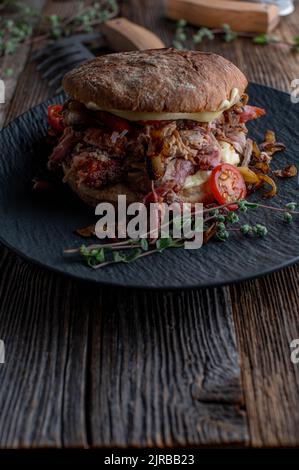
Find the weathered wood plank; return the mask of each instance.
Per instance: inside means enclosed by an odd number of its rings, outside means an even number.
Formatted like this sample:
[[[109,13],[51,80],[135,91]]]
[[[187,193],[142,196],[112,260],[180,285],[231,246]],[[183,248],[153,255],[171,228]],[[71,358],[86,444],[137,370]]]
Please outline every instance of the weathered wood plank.
[[[20,45],[20,47],[14,55],[10,55],[5,57],[0,60],[0,78],[4,80],[5,86],[5,103],[0,104],[0,129],[4,125],[16,88],[19,82],[19,78],[23,71],[26,64],[27,59],[29,55],[31,47],[30,43]],[[31,6],[37,11],[41,12],[46,0],[28,0],[26,3]],[[7,78],[5,77],[4,73],[6,69],[12,69],[13,73],[11,77]]]
[[[6,343],[7,363],[0,368],[0,439],[1,447],[120,446],[158,446],[242,443],[246,442],[246,427],[242,405],[243,400],[239,380],[240,374],[231,319],[231,306],[224,290],[211,290],[170,293],[139,292],[97,288],[74,282],[23,262],[14,255],[5,255],[1,265],[2,281],[0,293],[0,336]]]
[[[81,447],[109,445],[152,445],[236,443],[248,442],[234,339],[231,304],[234,312],[242,365],[245,400],[252,445],[298,445],[298,415],[295,410],[298,393],[298,371],[289,361],[289,341],[298,335],[298,267],[293,267],[266,279],[231,288],[175,293],[137,293],[82,285],[29,265],[1,247],[0,266],[0,337],[7,342],[7,364],[0,367],[0,447],[76,446]],[[299,59],[283,50],[253,46],[245,39],[229,45],[216,40],[211,43],[206,42],[200,47],[221,53],[236,62],[247,74],[250,80],[266,83],[289,90],[289,82],[299,74]],[[163,18],[162,2],[130,0],[122,3],[122,14],[154,30],[166,44],[170,44],[172,25]],[[33,64],[27,63],[7,115],[7,121],[24,110],[48,97],[48,87],[40,78]],[[297,30],[298,8],[296,15],[283,20],[280,30],[288,36]],[[62,2],[48,2],[47,9],[62,8]]]
[[[235,347],[230,302],[224,290],[191,291],[178,293],[141,293],[110,290],[102,291],[98,309],[94,308],[91,337],[90,390],[89,398],[91,423],[91,438],[94,446],[162,446],[238,443],[244,443],[247,437],[244,415],[241,409],[242,395],[240,387],[238,361]]]
[[[14,95],[10,101],[5,117],[4,122],[6,124],[16,116],[24,112],[33,106],[51,97],[51,93],[47,81],[42,78],[40,73],[37,69],[37,64],[34,62],[27,56],[27,61],[24,65],[22,74],[14,91]],[[69,11],[73,11],[73,7],[71,2],[59,1],[60,2],[43,0],[43,15],[48,16],[55,14],[61,15],[63,18]],[[35,43],[34,48],[39,47]],[[32,0],[36,2],[37,0]]]
[[[247,439],[244,415],[241,409],[242,396],[231,309],[226,289],[176,294],[161,294],[125,292],[111,289],[105,290],[81,285],[31,266],[4,250],[0,325],[2,337],[7,341],[9,362],[0,372],[3,386],[0,396],[3,422],[0,417],[1,445],[14,447],[132,445],[158,445],[214,443],[244,443]],[[6,120],[47,97],[47,89],[34,69],[34,64],[27,63]],[[143,14],[147,5],[153,6],[153,2],[144,2],[143,9],[133,1],[129,12],[134,13],[132,20],[146,18],[154,25],[157,10],[147,8],[147,15]],[[19,288],[12,304],[11,300],[16,284]],[[24,93],[30,79],[30,92],[28,96]],[[12,344],[13,336],[18,338],[18,347]],[[16,413],[10,421],[6,419],[14,409]],[[8,401],[3,392],[7,388],[10,392]],[[49,12],[53,6],[51,2],[47,7]],[[28,386],[24,389],[24,376]],[[28,345],[29,337],[35,340]],[[14,383],[14,391],[9,390]]]
[[[85,367],[87,332],[74,314],[75,286],[62,278],[30,265],[11,254],[6,254],[1,261],[1,278],[0,337],[4,340],[6,348],[6,364],[0,366],[0,436],[1,448],[25,448],[38,446],[47,447],[62,447],[65,443],[65,439],[70,438],[73,446],[82,446],[86,445],[85,430]],[[73,395],[72,406],[68,403],[66,385],[68,381],[70,360],[74,347],[77,364],[74,382],[70,384]]]
[[[291,362],[291,351],[290,344],[292,340],[299,337],[299,302],[298,298],[299,280],[299,269],[297,265],[282,272],[268,276],[258,281],[249,282],[241,286],[235,286],[231,288],[235,321],[238,335],[242,361],[242,374],[245,393],[245,399],[251,442],[253,446],[299,446],[299,412],[298,408],[299,380],[299,366]]]
[[[298,324],[299,303],[298,298],[298,265],[284,270],[272,276],[243,285],[237,285],[230,288],[238,339],[246,408],[251,443],[255,446],[267,446],[298,445],[299,441],[298,425],[299,419],[296,404],[298,393],[298,366],[291,364],[289,341],[299,337]],[[206,41],[201,45],[201,49],[220,53],[238,65],[246,74],[249,80],[266,84],[290,92],[292,79],[299,77],[299,56],[291,52],[287,46],[274,46],[267,47],[255,46],[247,39],[239,39],[235,42],[227,44],[219,40]],[[296,14],[286,18],[282,18],[278,33],[286,40],[290,40],[296,33],[298,26],[299,8],[297,4]]]

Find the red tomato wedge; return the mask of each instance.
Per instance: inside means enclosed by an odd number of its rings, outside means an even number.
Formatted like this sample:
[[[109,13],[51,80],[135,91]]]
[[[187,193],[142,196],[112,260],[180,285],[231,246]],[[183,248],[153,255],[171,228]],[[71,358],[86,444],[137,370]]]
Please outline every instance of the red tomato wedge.
[[[246,185],[244,180],[241,174],[235,166],[225,163],[219,165],[214,168],[211,174],[210,180],[210,184],[211,190],[215,199],[218,203],[222,205],[231,202],[240,200],[245,198],[247,193],[246,189]],[[233,204],[227,208],[231,210],[237,210],[237,204]]]
[[[97,115],[101,122],[106,125],[110,129],[115,131],[122,132],[126,130],[131,132],[133,128],[131,124],[126,120],[117,116],[104,111],[97,111]]]
[[[266,114],[266,111],[263,109],[258,107],[247,105],[245,105],[243,111],[239,116],[239,122],[241,123],[245,123],[251,120],[257,119],[258,118]]]
[[[48,107],[48,123],[51,128],[60,133],[64,132],[64,120],[62,112],[62,105],[51,105],[49,106]]]

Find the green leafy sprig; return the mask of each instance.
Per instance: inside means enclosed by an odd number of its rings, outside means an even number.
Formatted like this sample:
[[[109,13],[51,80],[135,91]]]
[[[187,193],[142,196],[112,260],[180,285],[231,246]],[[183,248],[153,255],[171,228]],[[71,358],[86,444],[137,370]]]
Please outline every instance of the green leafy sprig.
[[[2,15],[5,3],[1,9],[0,24],[0,57],[15,53],[21,44],[31,41],[41,41],[49,39],[57,39],[79,33],[91,33],[100,24],[104,22],[118,14],[118,5],[117,0],[99,0],[94,2],[78,1],[75,2],[75,12],[71,16],[63,17],[59,15],[53,14],[45,18],[42,29],[37,33],[34,28],[36,21],[39,16],[35,10],[22,2],[15,2],[17,10],[12,16]]]
[[[20,5],[19,8],[18,13],[11,18],[8,18],[1,14],[0,21],[0,57],[5,55],[14,54],[20,45],[25,41],[32,36],[33,32],[33,28],[37,17],[36,13],[31,7]]]
[[[101,0],[88,4],[84,1],[77,2],[77,6],[73,15],[69,17],[65,18],[58,15],[51,15],[46,18],[46,34],[52,38],[57,39],[80,33],[89,33],[93,32],[95,27],[118,14],[118,5],[116,0]]]
[[[138,259],[158,253],[161,253],[167,249],[183,247],[186,238],[175,239],[170,236],[164,238],[161,236],[155,240],[150,240],[150,233],[146,233],[144,237],[134,240],[130,239],[110,244],[95,244],[87,246],[83,245],[78,248],[64,250],[64,255],[80,255],[87,264],[94,269],[99,269],[112,264],[121,263],[130,263]],[[264,224],[258,223],[251,225],[247,223],[240,225],[240,218],[237,212],[228,210],[228,206],[237,205],[239,213],[245,213],[250,210],[259,208],[281,213],[283,222],[292,223],[294,215],[299,215],[299,211],[296,210],[297,204],[293,202],[288,203],[284,207],[279,208],[258,203],[252,203],[246,200],[232,202],[216,207],[204,209],[202,212],[205,218],[204,223],[203,232],[207,232],[213,223],[214,229],[214,235],[217,240],[224,242],[229,239],[231,232],[236,232],[243,236],[253,238],[264,238],[268,233],[268,229]]]
[[[229,24],[223,24],[221,28],[213,29],[205,27],[200,27],[196,33],[189,37],[188,34],[187,23],[183,18],[177,22],[173,42],[174,47],[181,50],[187,48],[187,41],[191,40],[194,45],[198,45],[205,39],[212,40],[216,37],[220,37],[226,42],[232,42],[239,38],[249,38],[254,44],[263,46],[271,44],[274,44],[286,46],[293,52],[299,52],[299,35],[293,37],[292,41],[285,41],[274,35],[266,34],[259,34],[240,32],[236,32],[232,30]]]

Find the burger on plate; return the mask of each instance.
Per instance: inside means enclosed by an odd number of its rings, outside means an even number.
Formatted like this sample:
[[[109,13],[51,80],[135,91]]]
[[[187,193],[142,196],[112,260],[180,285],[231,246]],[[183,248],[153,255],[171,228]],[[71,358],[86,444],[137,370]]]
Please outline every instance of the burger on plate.
[[[244,93],[247,85],[247,80],[241,71],[229,61],[215,54],[192,51],[180,51],[173,49],[161,49],[111,54],[96,58],[71,71],[64,77],[63,87],[69,97],[63,106],[50,106],[49,111],[49,124],[61,137],[49,160],[49,169],[63,172],[64,179],[83,201],[93,206],[103,201],[115,203],[119,194],[127,195],[127,202],[181,202],[226,203],[244,198],[246,194],[246,184],[237,166],[247,165],[252,149],[252,143],[247,137],[246,122],[265,114],[263,109],[247,105],[247,97]]]

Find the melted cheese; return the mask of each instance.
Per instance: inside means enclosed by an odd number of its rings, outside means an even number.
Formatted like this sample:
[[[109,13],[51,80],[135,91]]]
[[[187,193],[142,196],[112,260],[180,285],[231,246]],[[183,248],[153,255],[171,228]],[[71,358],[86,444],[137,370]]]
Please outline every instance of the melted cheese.
[[[198,172],[193,175],[187,177],[184,184],[184,188],[186,189],[201,185],[206,182],[209,178],[211,173],[211,171],[209,171],[199,170]]]
[[[240,158],[238,154],[234,149],[232,145],[224,141],[220,141],[219,144],[221,148],[221,162],[226,163],[237,166],[240,162]],[[187,177],[184,184],[184,189],[187,189],[204,184],[210,177],[211,171],[200,170],[193,175]]]
[[[219,143],[221,148],[221,160],[222,162],[237,166],[240,162],[240,158],[238,153],[235,150],[233,146],[229,143],[224,141],[220,141]]]
[[[152,113],[129,111],[120,110],[112,109],[103,109],[99,107],[93,102],[89,102],[86,106],[87,108],[95,111],[99,110],[108,112],[124,119],[131,121],[154,121],[171,120],[169,121],[178,120],[191,120],[199,122],[210,122],[214,120],[220,116],[223,112],[231,107],[238,102],[240,98],[239,93],[237,88],[234,88],[231,93],[230,100],[224,100],[219,107],[218,111],[209,111],[194,113]]]

